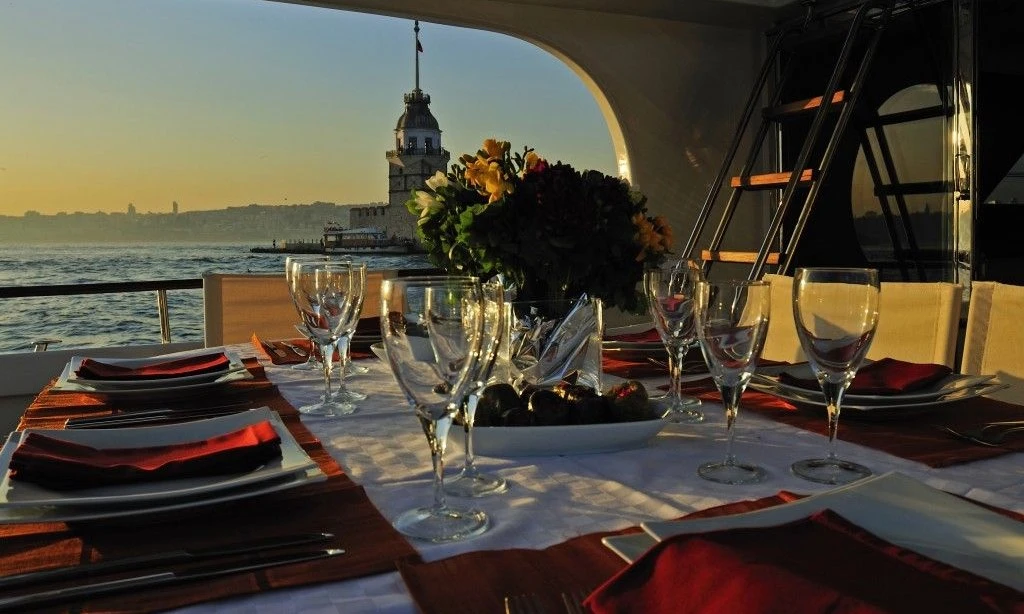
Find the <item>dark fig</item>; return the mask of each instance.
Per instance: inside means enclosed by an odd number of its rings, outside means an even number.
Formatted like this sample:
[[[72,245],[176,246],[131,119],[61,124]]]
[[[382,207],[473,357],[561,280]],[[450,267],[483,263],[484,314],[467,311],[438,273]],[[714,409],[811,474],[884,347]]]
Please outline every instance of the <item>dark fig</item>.
[[[620,422],[647,420],[656,417],[655,412],[651,409],[647,392],[642,383],[634,379],[611,387],[604,395],[609,401],[613,421]]]
[[[612,421],[610,402],[605,398],[597,395],[578,401],[572,405],[571,422],[575,424],[595,424],[606,423]]]
[[[502,416],[510,410],[521,406],[519,397],[511,385],[502,383],[491,385],[485,388],[480,397],[476,410],[474,421],[474,426],[502,426]]]
[[[534,417],[534,424],[541,426],[564,425],[569,423],[569,404],[552,390],[542,389],[534,392],[529,399],[528,408]]]

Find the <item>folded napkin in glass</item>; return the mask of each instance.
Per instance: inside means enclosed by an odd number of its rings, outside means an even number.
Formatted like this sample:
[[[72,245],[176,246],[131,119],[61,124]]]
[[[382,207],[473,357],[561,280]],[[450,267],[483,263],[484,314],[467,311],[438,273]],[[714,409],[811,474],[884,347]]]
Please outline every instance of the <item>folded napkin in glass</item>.
[[[97,359],[87,358],[82,360],[76,372],[77,377],[98,380],[155,379],[165,379],[221,372],[226,371],[230,366],[230,359],[223,351],[171,359],[164,361],[151,362],[140,366],[130,366],[123,364],[115,364]]]
[[[861,367],[847,390],[848,393],[866,395],[896,395],[916,391],[935,383],[950,375],[951,369],[946,365],[912,363],[890,358],[883,358]],[[784,371],[779,374],[779,382],[815,391],[821,390],[816,378],[802,377],[790,371]]]
[[[281,438],[269,421],[261,421],[231,432],[199,440],[158,446],[126,448],[97,448],[38,433],[29,433],[14,452],[10,459],[11,479],[29,482],[55,490],[71,490],[150,481],[221,475],[250,471],[281,455]]]
[[[600,613],[630,611],[677,614],[723,612],[739,614],[844,612],[855,613],[898,612],[1024,612],[1024,596],[1018,591],[881,540],[832,511],[824,510],[801,520],[772,527],[735,529],[675,536],[660,542],[635,562],[601,586],[584,602],[589,611]]]

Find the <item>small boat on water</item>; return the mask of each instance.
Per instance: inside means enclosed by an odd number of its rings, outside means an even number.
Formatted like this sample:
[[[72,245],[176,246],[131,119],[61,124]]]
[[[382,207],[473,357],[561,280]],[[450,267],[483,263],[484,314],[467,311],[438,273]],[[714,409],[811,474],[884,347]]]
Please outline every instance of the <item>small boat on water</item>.
[[[304,253],[327,254],[412,254],[421,251],[412,239],[387,234],[383,229],[376,227],[364,227],[347,229],[334,223],[329,223],[324,228],[321,240],[301,241],[275,241],[271,247],[255,247],[250,249],[250,253],[287,253],[291,254]]]
[[[324,227],[323,242],[323,252],[329,254],[344,254],[348,253],[357,254],[369,253],[374,254],[406,254],[413,253],[416,247],[413,240],[395,235],[388,236],[384,230],[376,227],[367,227],[346,229],[340,226],[330,224]]]

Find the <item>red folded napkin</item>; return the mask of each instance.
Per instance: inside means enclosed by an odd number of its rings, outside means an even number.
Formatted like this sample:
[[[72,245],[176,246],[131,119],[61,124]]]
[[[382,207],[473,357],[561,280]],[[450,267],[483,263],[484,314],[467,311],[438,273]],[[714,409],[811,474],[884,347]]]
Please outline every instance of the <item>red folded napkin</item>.
[[[606,335],[605,340],[609,341],[643,343],[662,343],[662,340],[657,330],[653,328],[645,331],[636,333],[629,333],[617,335]]]
[[[158,362],[140,367],[129,367],[102,362],[101,360],[87,358],[82,361],[76,373],[79,377],[100,380],[153,379],[164,379],[224,371],[230,366],[230,359],[222,352],[214,354],[204,354]]]
[[[263,421],[232,432],[202,440],[169,445],[135,448],[100,449],[37,433],[29,433],[10,457],[11,479],[34,483],[55,490],[69,490],[148,481],[240,473],[253,469],[281,455],[280,438],[269,421]]]
[[[936,364],[917,364],[890,358],[884,358],[862,367],[858,372],[847,391],[849,393],[871,395],[894,395],[922,389],[948,376],[952,371],[948,366]],[[817,379],[798,378],[784,372],[779,375],[779,380],[784,383],[812,390],[821,390]]]
[[[686,614],[783,614],[914,612],[1024,612],[1024,596],[1020,592],[883,541],[827,509],[806,519],[770,528],[728,530],[675,537],[661,542],[594,592],[583,603],[591,613],[632,612]]]

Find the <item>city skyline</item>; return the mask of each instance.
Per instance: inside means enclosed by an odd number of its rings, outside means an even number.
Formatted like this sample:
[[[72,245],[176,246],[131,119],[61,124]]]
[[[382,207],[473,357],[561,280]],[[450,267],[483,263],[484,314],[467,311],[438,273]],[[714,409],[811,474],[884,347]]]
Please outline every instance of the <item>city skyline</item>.
[[[10,122],[0,143],[0,215],[126,211],[130,202],[139,213],[169,212],[175,200],[183,212],[245,205],[326,202],[353,204],[387,201],[387,150],[394,148],[394,124],[403,111],[402,96],[414,87],[413,21],[261,0],[148,0],[145,4],[112,0],[13,0],[0,4],[0,72],[11,95],[0,99],[0,114]],[[615,160],[608,129],[592,95],[569,68],[543,50],[510,36],[421,22],[421,88],[432,97],[431,109],[443,129],[442,144],[454,157],[475,151],[486,136],[508,139],[517,150],[528,144],[546,157],[615,175]]]

